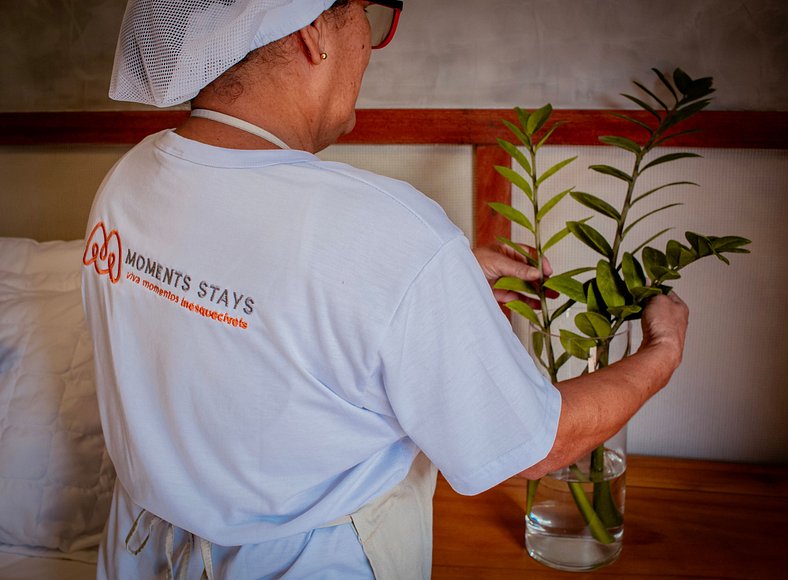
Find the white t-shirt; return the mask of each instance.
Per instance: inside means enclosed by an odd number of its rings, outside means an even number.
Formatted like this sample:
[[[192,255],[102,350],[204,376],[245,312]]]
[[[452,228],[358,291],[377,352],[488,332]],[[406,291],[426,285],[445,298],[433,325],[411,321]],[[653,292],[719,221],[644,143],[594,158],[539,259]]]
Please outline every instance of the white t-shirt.
[[[433,201],[405,183],[296,151],[246,151],[215,148],[164,130],[132,149],[107,175],[91,211],[83,279],[85,306],[95,345],[99,402],[106,442],[120,480],[134,502],[179,527],[221,545],[254,544],[305,532],[351,512],[401,481],[421,448],[460,494],[479,493],[541,460],[553,445],[560,409],[560,394],[536,369],[497,305],[464,236]]]

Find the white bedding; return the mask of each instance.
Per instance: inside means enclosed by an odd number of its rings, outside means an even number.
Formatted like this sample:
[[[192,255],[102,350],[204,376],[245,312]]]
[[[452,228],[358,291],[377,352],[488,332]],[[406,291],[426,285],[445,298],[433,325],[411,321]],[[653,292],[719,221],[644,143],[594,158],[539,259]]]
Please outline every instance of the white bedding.
[[[94,578],[96,550],[107,515],[115,475],[103,443],[95,395],[91,344],[82,312],[80,279],[83,245],[81,241],[40,243],[26,239],[0,238],[0,578]]]

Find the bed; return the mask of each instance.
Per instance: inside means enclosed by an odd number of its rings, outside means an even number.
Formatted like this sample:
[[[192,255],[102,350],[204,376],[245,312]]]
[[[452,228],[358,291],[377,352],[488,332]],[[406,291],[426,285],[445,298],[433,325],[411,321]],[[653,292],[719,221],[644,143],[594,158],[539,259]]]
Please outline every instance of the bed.
[[[29,236],[0,237],[0,515],[0,579],[56,578],[73,579],[94,578],[98,543],[106,517],[115,475],[103,444],[96,402],[89,340],[81,306],[80,278],[83,244],[81,240],[39,242]],[[511,202],[511,187],[493,169],[494,165],[509,165],[511,160],[496,144],[496,138],[505,134],[499,118],[512,117],[511,111],[484,110],[359,110],[357,129],[342,141],[347,144],[446,144],[470,146],[472,153],[472,239],[479,245],[509,234],[509,224],[487,207],[490,201]],[[129,145],[149,133],[176,124],[186,113],[182,111],[146,111],[117,113],[56,113],[0,114],[0,145],[30,147],[79,143]],[[691,147],[786,149],[786,113],[707,112],[697,117],[704,130],[700,137],[688,135],[683,145]],[[559,119],[571,122],[571,129],[561,135],[561,144],[593,145],[600,134],[624,134],[614,119],[602,111],[558,111]]]
[[[0,514],[0,578],[94,578],[97,546],[107,513],[115,476],[103,443],[96,401],[90,341],[81,306],[80,267],[83,245],[81,241],[39,243],[31,239],[0,238]]]

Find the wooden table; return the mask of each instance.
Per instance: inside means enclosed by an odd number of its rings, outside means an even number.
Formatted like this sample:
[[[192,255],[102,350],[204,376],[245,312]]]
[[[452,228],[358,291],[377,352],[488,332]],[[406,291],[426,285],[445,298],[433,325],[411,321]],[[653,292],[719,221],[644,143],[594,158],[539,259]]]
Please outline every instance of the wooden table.
[[[630,456],[628,462],[624,546],[619,560],[610,566],[588,573],[571,573],[552,570],[531,559],[524,549],[524,516],[525,482],[519,478],[513,478],[486,492],[473,497],[459,496],[440,476],[435,497],[433,579],[487,579],[532,578],[544,579],[623,578],[712,578],[766,580],[788,578],[788,466],[768,466]]]

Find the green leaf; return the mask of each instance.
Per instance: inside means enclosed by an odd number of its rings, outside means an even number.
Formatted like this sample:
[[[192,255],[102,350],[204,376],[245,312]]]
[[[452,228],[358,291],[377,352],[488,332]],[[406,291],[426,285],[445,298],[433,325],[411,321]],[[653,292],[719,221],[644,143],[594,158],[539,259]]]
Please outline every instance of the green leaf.
[[[496,171],[524,192],[533,203],[533,195],[531,186],[523,176],[511,168],[503,166],[495,166]]]
[[[602,136],[597,139],[602,143],[620,148],[636,154],[641,153],[641,147],[635,142],[627,138],[615,136]]]
[[[568,227],[564,227],[563,229],[553,235],[549,239],[546,243],[542,245],[542,252],[546,253],[548,249],[558,243],[570,233]],[[580,223],[584,223],[592,219],[589,217],[579,221]]]
[[[512,123],[507,120],[502,120],[502,122],[518,139],[522,144],[530,148],[531,146],[531,141],[529,137],[518,127]]]
[[[539,185],[545,181],[561,169],[576,159],[576,156],[571,158],[564,160],[554,165],[547,170],[537,179],[536,184]]]
[[[653,282],[680,278],[679,274],[670,268],[666,255],[657,249],[648,246],[643,249],[643,265],[648,276]]]
[[[525,228],[531,232],[535,233],[534,227],[528,217],[518,210],[506,204],[497,202],[489,202],[488,206],[509,220]]]
[[[687,106],[677,111],[663,122],[663,131],[685,120],[708,106],[712,102],[709,100],[705,100],[701,101],[698,101]]]
[[[558,203],[569,193],[572,191],[572,187],[554,196],[546,203],[540,208],[537,214],[536,219],[537,223],[539,221]]]
[[[678,96],[669,80],[665,76],[662,72],[655,68],[652,68],[652,70],[658,77],[663,84],[669,91],[673,96],[676,101],[678,101]]]
[[[636,303],[641,303],[651,297],[658,295],[663,293],[657,288],[653,287],[638,287],[631,290]]]
[[[585,303],[586,299],[583,289],[583,284],[570,276],[564,275],[558,275],[546,279],[542,284],[543,287],[551,289],[563,294],[577,302]]]
[[[641,288],[636,288],[632,290],[632,294],[635,298],[635,302],[640,303],[653,297],[662,294],[662,293],[659,289],[652,286],[644,286]]]
[[[634,228],[637,224],[650,216],[659,212],[669,209],[673,207],[684,205],[683,203],[678,202],[676,203],[669,204],[653,210],[641,216],[630,224],[622,233],[622,239],[627,235],[630,230]]]
[[[610,314],[619,319],[623,319],[625,320],[632,316],[641,312],[642,311],[642,307],[633,303],[632,305],[627,305],[615,307],[610,307],[609,310]]]
[[[694,158],[703,157],[700,155],[695,153],[685,152],[680,152],[663,155],[659,157],[648,163],[640,170],[641,174],[645,170],[660,164],[673,161],[684,158]]]
[[[612,335],[612,330],[610,322],[603,315],[593,312],[580,312],[575,318],[575,323],[578,329],[589,337],[596,338],[604,338]]]
[[[642,100],[634,96],[622,93],[621,95],[639,106],[653,115],[656,119],[661,121],[661,117],[657,111],[650,105]]]
[[[704,100],[693,102],[685,105],[678,109],[675,119],[682,121],[699,112],[705,108],[711,103],[711,99],[704,99]]]
[[[647,94],[659,104],[663,109],[668,110],[669,108],[660,98],[656,96],[657,95],[647,88],[642,84],[634,80],[635,85]]]
[[[565,329],[560,329],[560,340],[562,345],[567,352],[571,355],[586,361],[589,357],[589,350],[596,345],[596,342],[592,339],[574,333]]]
[[[603,311],[604,304],[595,279],[591,279],[585,283],[584,287],[586,298],[587,311],[592,312],[599,313],[606,316],[606,310]]]
[[[517,161],[520,166],[524,169],[527,174],[531,174],[531,167],[529,161],[521,151],[513,144],[503,139],[498,138],[498,145],[505,150],[511,157]]]
[[[554,367],[556,372],[568,361],[571,357],[570,353],[564,351],[555,361]]]
[[[518,300],[514,300],[506,303],[505,306],[511,310],[519,314],[528,320],[537,327],[542,328],[542,325],[532,307],[524,301]]]
[[[623,306],[626,302],[626,298],[623,294],[620,289],[621,284],[616,273],[609,262],[601,259],[597,264],[596,279],[599,290],[605,303],[609,307]]]
[[[622,119],[635,124],[646,130],[650,134],[654,134],[654,129],[647,124],[639,120],[629,116],[619,113],[612,113],[612,116]]]
[[[666,247],[666,256],[670,267],[674,269],[680,269],[693,262],[697,259],[697,255],[689,248],[675,240],[669,240]]]
[[[669,140],[679,136],[695,133],[700,131],[700,129],[686,129],[688,130],[679,131],[671,133],[656,140],[653,144],[654,147],[662,145]]]
[[[506,245],[512,249],[525,259],[528,264],[534,267],[538,267],[538,263],[536,259],[520,244],[514,242],[502,236],[496,236],[496,240],[500,243]]]
[[[528,118],[531,114],[529,112],[519,107],[515,107],[515,111],[518,117],[521,127],[525,127],[527,123]]]
[[[535,295],[539,294],[535,287],[529,283],[521,279],[513,277],[501,277],[496,282],[493,289],[499,289]]]
[[[676,182],[672,182],[655,188],[648,191],[633,199],[632,205],[659,191],[668,187],[676,186],[681,185],[687,185],[698,186],[698,184],[693,182],[685,181],[678,181]]]
[[[632,254],[635,255],[643,248],[648,244],[665,233],[671,230],[673,228],[666,228],[653,235],[633,250]]]
[[[570,233],[568,228],[564,227],[564,228],[552,236],[550,238],[542,247],[542,251],[545,252],[550,248],[559,242],[564,238]]]
[[[624,172],[618,169],[611,166],[605,165],[591,165],[589,168],[599,173],[611,176],[626,182],[629,183],[632,181],[632,177]]]
[[[682,69],[676,68],[673,73],[673,80],[675,85],[682,94],[686,94],[690,87],[692,80]]]
[[[686,232],[685,237],[699,259],[713,254],[714,252],[712,248],[710,240],[705,236],[691,232]]]
[[[622,257],[622,271],[625,283],[629,291],[634,294],[634,290],[646,286],[646,279],[641,265],[637,259],[632,254],[625,252]]]
[[[583,205],[604,215],[613,219],[618,223],[621,219],[621,215],[614,207],[605,201],[598,197],[588,193],[577,191],[572,191],[571,196],[577,201]]]
[[[741,247],[752,243],[751,240],[742,237],[734,236],[722,236],[724,237],[710,238],[712,247],[715,251],[720,252],[745,253],[750,253],[750,251]]]
[[[547,104],[530,114],[525,125],[526,132],[529,136],[535,134],[544,124],[549,118],[552,112],[552,105]]]
[[[534,147],[534,152],[537,152],[548,140],[556,129],[560,126],[564,124],[563,122],[557,122],[550,128]]]
[[[576,277],[577,275],[591,271],[595,271],[596,267],[582,267],[574,269],[564,272],[562,272],[561,275],[573,277]]]
[[[597,230],[585,223],[570,221],[567,226],[572,234],[588,246],[608,259],[612,258],[612,248],[604,237]]]
[[[705,237],[709,242],[712,253],[719,259],[727,265],[730,265],[730,260],[722,255],[722,252],[739,253],[749,253],[749,250],[740,247],[747,244],[751,241],[739,237],[729,236],[721,238],[710,236]]]
[[[642,255],[644,266],[646,273],[651,280],[656,280],[661,272],[668,269],[669,267],[668,261],[666,255],[653,247],[648,246],[643,249]]]
[[[713,77],[705,77],[703,78],[693,80],[690,85],[683,100],[685,102],[690,102],[707,96],[716,91],[712,87],[713,81]]]
[[[532,343],[534,351],[535,357],[540,358],[542,354],[544,345],[544,333],[541,331],[535,331],[531,333]]]
[[[657,288],[646,287],[647,281],[642,267],[638,260],[630,253],[624,252],[622,259],[622,271],[627,289],[634,299],[637,304],[650,297],[661,293]]]

